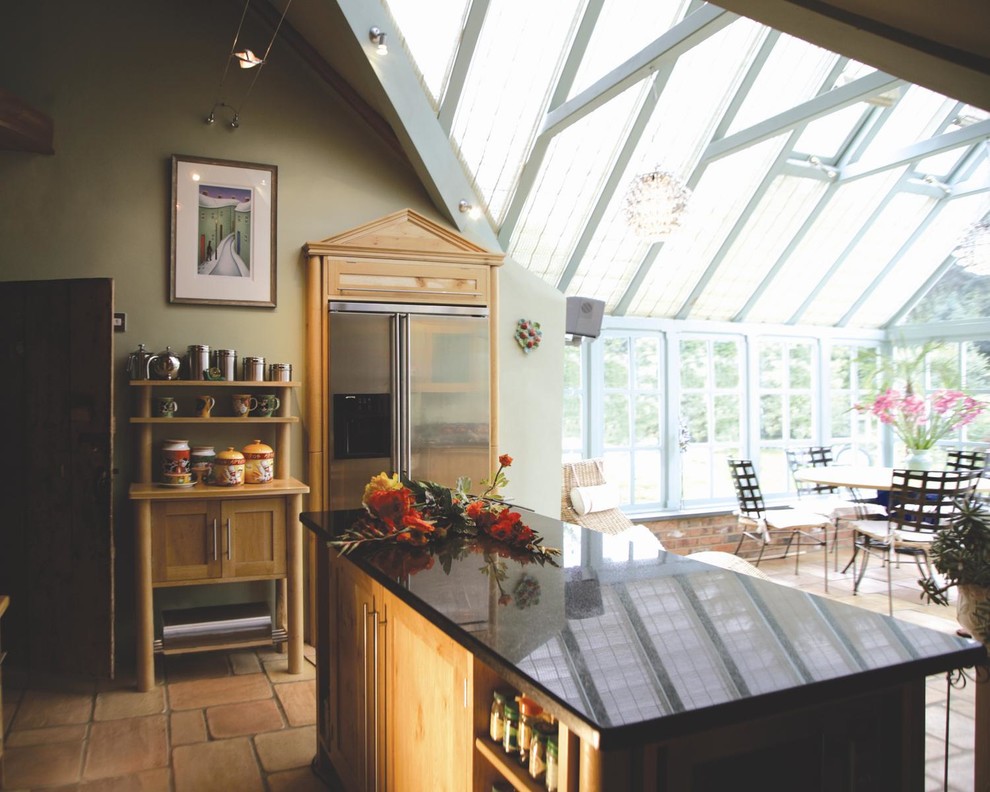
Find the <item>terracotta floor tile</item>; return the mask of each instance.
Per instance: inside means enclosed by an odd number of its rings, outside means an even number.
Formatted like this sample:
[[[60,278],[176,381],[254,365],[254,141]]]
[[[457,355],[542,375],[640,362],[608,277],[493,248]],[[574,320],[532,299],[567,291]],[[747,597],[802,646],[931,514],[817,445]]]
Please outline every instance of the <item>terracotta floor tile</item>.
[[[174,749],[172,762],[175,792],[263,792],[264,786],[256,758],[247,737],[181,746]]]
[[[168,696],[170,705],[173,710],[200,708],[232,703],[255,700],[271,697],[272,693],[267,677],[263,674],[250,674],[252,675],[232,676],[210,679],[200,679],[173,683],[168,686]]]
[[[78,792],[170,792],[170,770],[165,766],[114,778],[98,779],[84,782],[78,785]]]
[[[316,685],[315,679],[301,682],[292,682],[274,685],[275,692],[282,706],[290,726],[302,726],[316,723]]]
[[[327,788],[319,778],[308,768],[298,768],[291,770],[275,773],[268,776],[268,785],[271,792],[327,792]]]
[[[62,742],[81,742],[86,738],[88,730],[88,724],[71,724],[73,725],[57,726],[40,729],[20,730],[9,732],[5,738],[5,742],[8,747],[48,744]]]
[[[184,710],[170,713],[170,728],[171,746],[176,746],[206,741],[208,738],[203,710]]]
[[[154,715],[145,717],[96,722],[92,724],[83,777],[90,779],[120,776],[152,768],[168,766],[167,719],[166,715]]]
[[[300,674],[289,674],[287,669],[288,667],[288,660],[284,657],[279,658],[273,658],[264,662],[264,670],[273,683],[292,682],[315,678],[315,667],[308,662],[302,662],[302,669]]]
[[[256,749],[263,768],[269,773],[289,769],[309,766],[316,752],[316,730],[314,725],[300,728],[290,729],[258,735],[254,740]]]
[[[50,726],[84,723],[88,722],[92,715],[94,695],[82,693],[67,693],[44,689],[30,689],[25,691],[11,726],[11,730],[43,728]]]
[[[79,779],[83,750],[83,742],[69,742],[5,748],[5,789],[16,790],[24,790],[36,787],[63,785],[75,782]]]
[[[269,699],[210,707],[205,711],[210,734],[213,738],[218,739],[243,736],[282,729],[284,725],[281,715],[274,699]]]
[[[230,675],[230,666],[226,654],[222,652],[204,652],[172,656],[165,658],[165,676],[169,683],[173,683],[177,681],[213,678]]]
[[[261,672],[262,668],[260,660],[255,652],[232,652],[229,656],[230,663],[234,674],[248,674]]]
[[[98,693],[96,697],[94,716],[94,720],[100,721],[143,716],[165,712],[164,687],[157,687],[144,693],[133,690],[118,690]]]

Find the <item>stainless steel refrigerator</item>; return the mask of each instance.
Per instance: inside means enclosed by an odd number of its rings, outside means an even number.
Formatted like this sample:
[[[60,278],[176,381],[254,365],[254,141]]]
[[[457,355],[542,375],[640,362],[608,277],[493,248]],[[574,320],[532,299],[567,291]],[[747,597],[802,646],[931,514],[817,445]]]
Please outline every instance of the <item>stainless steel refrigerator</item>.
[[[331,509],[359,508],[365,484],[376,474],[399,472],[405,477],[453,486],[460,475],[470,477],[475,485],[489,474],[490,425],[490,353],[487,309],[471,307],[333,302],[329,303],[330,493]]]

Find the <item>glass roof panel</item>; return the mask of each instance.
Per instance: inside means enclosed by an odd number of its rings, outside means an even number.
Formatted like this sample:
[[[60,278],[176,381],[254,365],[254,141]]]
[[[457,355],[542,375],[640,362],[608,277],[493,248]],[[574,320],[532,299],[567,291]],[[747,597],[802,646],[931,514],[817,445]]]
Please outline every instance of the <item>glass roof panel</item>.
[[[862,161],[871,161],[882,158],[891,151],[907,147],[934,134],[943,122],[947,113],[956,103],[930,90],[913,85],[902,91],[902,95],[891,115],[868,146],[862,156]]]
[[[822,284],[822,288],[799,321],[814,324],[834,325],[839,323],[850,308],[851,300],[870,291],[877,277],[935,205],[935,200],[926,196],[909,193],[897,193],[886,205],[875,219],[864,230],[832,276]]]
[[[569,94],[569,98],[581,92],[659,37],[683,17],[688,3],[681,0],[605,0]],[[636,20],[636,24],[630,24],[629,20]]]
[[[796,153],[818,156],[823,162],[834,163],[847,139],[861,122],[869,107],[866,103],[857,103],[810,122],[806,127],[794,147]]]
[[[756,322],[787,322],[815,289],[867,219],[871,210],[887,193],[900,176],[901,171],[888,171],[831,188],[833,196],[821,210],[809,230],[796,246],[768,288],[758,300],[747,318]]]
[[[630,315],[676,317],[728,234],[787,138],[786,133],[710,164],[695,190],[687,217],[679,231],[668,240],[630,306]]]
[[[490,214],[500,225],[537,129],[542,122],[548,95],[553,88],[564,48],[572,33],[572,20],[583,5],[582,0],[558,0],[554,3],[520,2],[491,3],[452,125],[451,136],[488,207]]]
[[[782,34],[744,102],[737,117],[729,128],[729,135],[784,111],[799,103],[811,98],[817,94],[830,70],[838,59],[837,55],[787,35]]]
[[[416,0],[385,0],[388,9],[396,24],[396,29],[400,30],[410,56],[413,60],[435,108],[439,105],[457,49],[464,20],[470,0],[433,0],[430,14],[422,13],[422,4]]]
[[[827,182],[816,179],[782,176],[776,178],[734,242],[718,270],[691,312],[691,318],[729,321],[740,311],[763,280],[828,186]],[[784,321],[787,317],[782,314],[777,321]]]
[[[886,276],[851,318],[850,323],[854,326],[883,326],[922,288],[932,273],[932,263],[941,264],[947,251],[962,237],[975,220],[990,210],[990,199],[985,195],[974,195],[963,198],[944,200],[937,216],[897,262],[895,270]],[[965,315],[958,307],[943,319],[979,318],[973,315]],[[953,302],[961,307],[967,304],[961,291]]]

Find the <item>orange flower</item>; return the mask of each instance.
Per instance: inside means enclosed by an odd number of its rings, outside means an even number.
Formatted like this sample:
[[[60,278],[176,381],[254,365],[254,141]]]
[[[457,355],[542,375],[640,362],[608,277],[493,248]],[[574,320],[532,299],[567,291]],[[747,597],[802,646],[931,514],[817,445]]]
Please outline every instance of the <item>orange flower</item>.
[[[512,465],[513,459],[510,455],[506,454],[499,455],[499,464],[503,467],[508,467]]]
[[[403,487],[399,489],[379,489],[371,492],[367,495],[365,503],[367,510],[386,524],[390,531],[398,530],[402,525],[404,516],[411,510],[413,503],[413,495],[411,491]]]

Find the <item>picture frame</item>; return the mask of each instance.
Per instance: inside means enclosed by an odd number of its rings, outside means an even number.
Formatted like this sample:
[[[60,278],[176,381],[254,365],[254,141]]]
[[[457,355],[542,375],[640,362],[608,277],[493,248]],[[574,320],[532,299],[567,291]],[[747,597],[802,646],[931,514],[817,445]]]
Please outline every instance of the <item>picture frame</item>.
[[[276,243],[277,165],[172,155],[172,196],[170,256],[170,303],[181,303],[274,308],[276,304]]]

